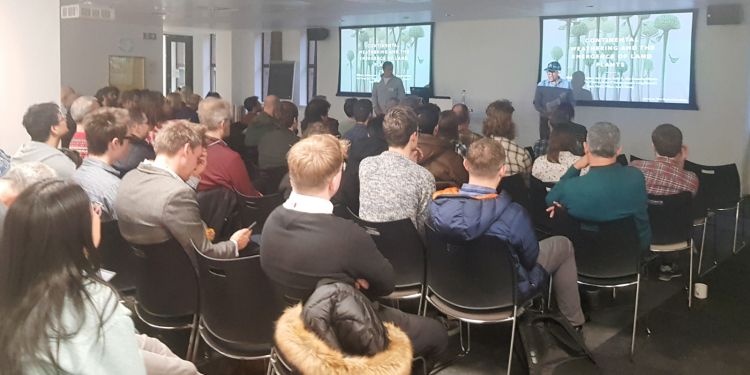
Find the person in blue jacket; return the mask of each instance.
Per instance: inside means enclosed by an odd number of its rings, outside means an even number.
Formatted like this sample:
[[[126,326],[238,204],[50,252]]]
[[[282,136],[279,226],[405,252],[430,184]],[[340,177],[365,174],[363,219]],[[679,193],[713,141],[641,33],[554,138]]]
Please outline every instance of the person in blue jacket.
[[[556,299],[561,312],[575,328],[581,327],[585,320],[581,307],[577,284],[577,270],[572,243],[566,237],[556,236],[537,242],[530,216],[522,206],[512,201],[506,193],[496,194],[496,189],[506,171],[505,160],[505,153],[499,142],[487,138],[476,141],[470,145],[464,163],[465,167],[469,173],[469,181],[460,188],[450,188],[435,193],[430,208],[436,231],[451,240],[469,241],[484,235],[495,236],[505,241],[511,246],[516,263],[518,285],[517,286],[521,298],[527,298],[544,288],[548,273],[552,277]]]

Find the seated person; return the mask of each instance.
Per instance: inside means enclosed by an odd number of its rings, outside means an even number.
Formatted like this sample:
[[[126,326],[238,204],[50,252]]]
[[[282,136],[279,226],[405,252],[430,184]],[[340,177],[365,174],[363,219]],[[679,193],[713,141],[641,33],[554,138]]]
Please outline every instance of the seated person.
[[[240,155],[231,149],[223,140],[229,133],[229,128],[231,120],[231,105],[225,100],[213,98],[205,98],[199,105],[198,114],[200,119],[200,123],[206,127],[205,137],[208,144],[207,149],[207,163],[200,180],[197,191],[205,191],[219,188],[223,188],[237,192],[245,196],[252,197],[260,195],[253,185]]]
[[[228,241],[212,244],[205,234],[207,229],[201,219],[196,193],[186,182],[192,176],[199,176],[205,167],[206,161],[205,128],[183,120],[174,120],[166,123],[157,134],[154,145],[157,153],[155,161],[145,161],[123,178],[117,196],[115,207],[120,231],[124,239],[130,243],[145,245],[163,243],[174,237],[185,249],[190,257],[194,259],[193,246],[208,256],[216,258],[232,258],[238,256],[238,252],[248,245],[250,233],[247,229],[242,229],[234,233]]]
[[[260,140],[264,134],[278,127],[277,124],[276,114],[279,104],[279,98],[273,95],[270,95],[265,98],[265,102],[263,104],[263,111],[257,114],[245,131],[245,146],[252,148],[257,148]]]
[[[128,132],[129,146],[127,154],[123,158],[116,160],[113,166],[120,172],[120,176],[124,176],[129,171],[136,168],[139,164],[145,160],[154,160],[155,156],[155,152],[152,145],[145,141],[153,129],[153,126],[149,123],[146,114],[139,109],[135,108],[128,110],[130,119]]]
[[[354,104],[353,115],[356,122],[354,126],[348,131],[344,133],[343,138],[348,140],[352,143],[356,141],[367,137],[367,123],[372,116],[373,111],[372,102],[368,99],[360,99]]]
[[[366,158],[360,163],[359,175],[360,187],[360,205],[359,214],[362,219],[373,222],[386,222],[409,218],[421,234],[425,233],[424,226],[429,218],[428,206],[435,188],[435,179],[429,171],[416,163],[418,156],[417,146],[419,138],[417,117],[414,111],[407,107],[397,106],[389,110],[384,119],[383,128],[388,150],[379,155]]]
[[[521,173],[527,181],[531,171],[532,161],[528,152],[514,141],[516,134],[516,127],[513,121],[512,116],[514,109],[511,102],[507,100],[498,100],[491,103],[486,110],[486,117],[483,124],[483,132],[485,136],[493,139],[501,144],[505,152],[505,157],[507,168],[507,177]]]
[[[339,137],[340,133],[338,128],[339,124],[336,119],[329,117],[329,112],[331,105],[324,97],[317,96],[310,100],[305,109],[304,117],[300,124],[302,133],[305,133],[309,125],[316,122],[321,122],[329,127],[329,132],[335,136]]]
[[[389,295],[394,290],[395,276],[391,265],[378,250],[370,236],[354,222],[332,215],[333,206],[330,200],[339,187],[344,159],[345,147],[332,135],[314,135],[302,140],[293,146],[288,155],[289,172],[293,191],[289,198],[282,206],[275,209],[265,223],[262,235],[261,266],[270,279],[282,286],[289,297],[306,301],[322,279],[330,279],[356,286],[372,299]],[[447,335],[441,324],[431,319],[405,313],[374,302],[373,307],[382,321],[391,322],[403,330],[411,339],[415,356],[423,356],[431,361],[447,347]]]
[[[616,162],[617,155],[621,153],[619,129],[611,123],[599,122],[588,130],[587,141],[584,145],[585,155],[574,164],[547,195],[546,202],[551,207],[547,210],[554,214],[554,205],[562,205],[571,216],[582,220],[602,222],[618,220],[627,217],[633,217],[638,231],[641,247],[646,251],[651,245],[651,232],[647,208],[647,196],[643,174],[636,168],[622,165]],[[586,167],[591,167],[586,176],[581,176],[581,170]]]
[[[68,126],[65,117],[61,114],[60,109],[55,103],[42,103],[33,105],[26,112],[23,119],[23,126],[31,137],[31,141],[24,143],[12,157],[11,164],[17,164],[35,161],[44,163],[53,169],[59,178],[68,179],[75,173],[76,164],[57,148],[61,139],[68,131]]]
[[[114,162],[126,156],[129,147],[128,132],[130,120],[127,110],[113,107],[105,107],[94,111],[85,118],[84,125],[89,153],[89,157],[83,160],[81,167],[74,174],[72,179],[84,189],[92,203],[97,205],[101,212],[101,218],[104,223],[118,219],[115,210],[115,202],[120,183],[120,173],[112,166]]]
[[[546,153],[536,158],[532,167],[532,176],[544,182],[556,183],[574,163],[581,158],[573,154],[573,150],[578,146],[573,134],[562,128],[551,129],[549,143],[549,148]],[[586,168],[581,174],[583,175],[587,170]]]
[[[258,188],[262,193],[267,194],[278,191],[278,186],[282,178],[288,171],[286,156],[289,150],[300,138],[296,135],[299,113],[296,105],[289,101],[282,101],[277,112],[278,122],[278,127],[270,131],[263,136],[258,146],[258,164],[260,169],[258,178],[256,179]]]
[[[2,238],[3,228],[5,218],[8,209],[22,192],[30,186],[40,181],[47,179],[52,179],[57,177],[56,173],[48,166],[40,162],[28,162],[15,165],[4,175],[0,179],[0,238]]]
[[[631,166],[638,168],[645,176],[646,192],[650,195],[672,195],[687,191],[696,196],[699,186],[699,181],[695,173],[683,169],[688,151],[683,142],[682,132],[672,124],[661,124],[652,133],[652,141],[656,155],[655,159],[651,161],[643,160],[638,160],[631,162]],[[676,261],[679,254],[673,253],[662,254],[663,263],[660,267],[659,280],[666,281],[682,275]]]
[[[464,157],[470,144],[477,140],[483,138],[483,136],[470,130],[470,115],[468,106],[463,103],[457,103],[452,107],[452,111],[458,116],[459,128],[459,136],[458,151]]]
[[[587,129],[582,125],[572,122],[574,115],[574,107],[569,103],[563,102],[553,110],[548,119],[549,132],[556,128],[564,129],[573,135],[577,143],[576,147],[572,152],[579,156],[583,155],[583,143],[586,141]],[[545,138],[538,139],[533,147],[534,154],[538,157],[547,153],[549,139]]]
[[[347,98],[344,103],[343,108],[345,114],[347,118],[340,123],[339,128],[340,133],[344,135],[355,126],[356,122],[354,118],[354,104],[359,100],[356,98]]]
[[[437,124],[424,124],[419,129],[427,132],[431,127],[433,130],[432,134],[422,133],[419,139],[418,146],[420,158],[418,164],[422,166],[432,173],[437,182],[448,182],[458,186],[468,181],[468,174],[463,165],[463,157],[457,152],[458,132],[458,125],[457,116],[451,111],[444,111],[440,113]]]
[[[95,97],[89,96],[83,96],[76,99],[71,105],[70,112],[72,118],[76,124],[76,130],[69,144],[68,148],[78,152],[80,156],[84,159],[88,156],[88,152],[86,136],[84,125],[84,119],[87,115],[100,107],[99,103]]]
[[[474,142],[469,148],[464,164],[469,172],[469,183],[463,185],[460,189],[452,188],[437,192],[430,207],[436,231],[455,239],[467,241],[475,239],[483,235],[495,236],[507,242],[512,248],[518,276],[518,288],[521,298],[529,298],[546,287],[545,281],[548,272],[552,276],[556,299],[561,312],[575,328],[581,326],[585,320],[580,304],[577,282],[577,270],[572,243],[566,238],[561,236],[550,237],[538,243],[530,216],[519,204],[512,202],[507,194],[496,194],[496,188],[506,172],[504,151],[499,143],[489,139],[483,139]]]

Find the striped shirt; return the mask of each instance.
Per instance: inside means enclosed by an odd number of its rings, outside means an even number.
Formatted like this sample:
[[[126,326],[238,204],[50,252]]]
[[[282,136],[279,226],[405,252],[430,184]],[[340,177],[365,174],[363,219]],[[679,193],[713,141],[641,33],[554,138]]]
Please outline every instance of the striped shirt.
[[[120,181],[119,172],[111,166],[100,160],[89,157],[83,160],[81,167],[77,169],[72,178],[74,182],[81,186],[88,196],[92,203],[96,203],[100,205],[102,210],[102,214],[101,218],[103,222],[118,220],[114,208]]]

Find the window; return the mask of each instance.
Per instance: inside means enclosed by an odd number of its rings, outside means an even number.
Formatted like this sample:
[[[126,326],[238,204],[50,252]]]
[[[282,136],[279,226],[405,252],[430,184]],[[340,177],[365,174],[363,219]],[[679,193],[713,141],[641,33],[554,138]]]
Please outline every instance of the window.
[[[209,40],[210,48],[210,65],[209,69],[210,85],[210,91],[216,92],[216,35],[212,33]]]
[[[317,46],[318,40],[308,40],[307,57],[307,84],[308,96],[307,94],[308,101],[317,95]]]
[[[267,32],[263,32],[261,35],[261,59],[262,63],[261,98],[263,101],[267,95],[271,56],[271,33]]]

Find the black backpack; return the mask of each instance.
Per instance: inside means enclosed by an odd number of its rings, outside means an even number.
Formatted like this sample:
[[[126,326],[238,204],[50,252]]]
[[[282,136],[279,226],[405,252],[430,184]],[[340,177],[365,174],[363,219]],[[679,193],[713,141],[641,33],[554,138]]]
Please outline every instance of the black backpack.
[[[557,313],[542,314],[534,311],[527,311],[519,320],[518,329],[530,375],[562,375],[566,374],[587,375],[601,374],[601,370],[597,366],[591,354],[582,338],[564,317]]]

